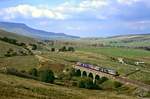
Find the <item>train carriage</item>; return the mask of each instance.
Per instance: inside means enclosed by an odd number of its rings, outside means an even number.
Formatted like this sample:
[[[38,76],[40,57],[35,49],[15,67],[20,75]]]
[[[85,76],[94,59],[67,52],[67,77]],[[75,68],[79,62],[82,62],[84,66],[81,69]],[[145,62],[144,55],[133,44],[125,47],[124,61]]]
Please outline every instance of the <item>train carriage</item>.
[[[112,75],[117,76],[119,75],[117,71],[112,69],[102,67],[94,66],[90,64],[86,64],[79,62],[77,62],[76,65],[79,66],[87,68],[98,71]]]

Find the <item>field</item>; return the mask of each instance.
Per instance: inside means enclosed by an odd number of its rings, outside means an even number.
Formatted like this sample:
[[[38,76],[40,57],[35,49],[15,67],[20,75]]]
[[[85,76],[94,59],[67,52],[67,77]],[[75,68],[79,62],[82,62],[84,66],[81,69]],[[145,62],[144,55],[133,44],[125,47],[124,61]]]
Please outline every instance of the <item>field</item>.
[[[86,63],[94,64],[105,67],[114,69],[118,71],[122,76],[136,70],[136,68],[140,68],[138,69],[142,70],[134,74],[130,75],[129,74],[129,78],[142,81],[146,83],[149,83],[150,81],[150,70],[149,65],[143,66],[145,67],[138,65],[140,66],[137,66],[129,64],[122,64],[117,61],[113,61],[112,62],[111,57],[118,58],[120,57],[127,58],[130,60],[134,60],[143,61],[146,63],[150,64],[149,60],[150,58],[150,52],[143,50],[130,49],[114,48],[98,48],[100,49],[94,48],[77,48],[79,49],[75,52],[74,53],[70,52],[69,53],[65,52],[64,53],[62,52],[58,53],[52,52],[47,52],[42,55],[40,55],[50,60],[50,62],[55,63],[60,63],[65,64],[65,65],[70,67],[74,62],[79,61]]]
[[[120,94],[116,92],[106,91],[81,89],[72,87],[65,87],[51,84],[43,83],[37,81],[21,78],[14,76],[9,75],[5,75],[0,73],[0,89],[1,87],[0,94],[1,95],[0,99],[36,99],[86,99],[107,99],[137,99],[136,97],[124,95]]]
[[[36,53],[36,55],[18,56],[20,55],[9,57],[4,56],[8,49],[12,48],[14,50],[25,50],[24,48],[19,46],[15,45],[2,41],[0,41],[0,68],[5,67],[12,67],[17,69],[21,71],[28,71],[33,68],[48,68],[54,71],[56,76],[60,74],[65,70],[72,67],[72,65],[79,61],[85,63],[93,64],[95,65],[113,69],[117,70],[121,77],[131,73],[131,75],[126,76],[130,79],[135,80],[148,84],[150,84],[150,51],[139,49],[126,48],[112,47],[95,47],[88,45],[98,41],[93,41],[90,43],[85,40],[81,41],[80,39],[76,41],[70,41],[68,45],[68,40],[66,45],[62,42],[55,45],[45,45],[42,49],[38,48],[36,51],[41,53]],[[136,99],[136,96],[132,96],[132,91],[133,91],[131,86],[131,90],[128,92],[119,93],[118,91],[106,90],[90,90],[74,87],[68,87],[60,85],[43,83],[43,82],[33,80],[5,74],[0,73],[0,86],[1,90],[0,91],[1,99],[21,99],[19,98],[26,99],[100,99]],[[34,39],[26,37],[19,36],[15,34],[10,35],[7,31],[5,35],[2,30],[1,37],[8,36],[16,39],[22,42],[28,43],[32,42],[37,43],[38,41]],[[59,48],[63,46],[73,46],[75,48],[75,52],[51,52],[50,50],[52,47]],[[123,58],[126,63],[120,63],[117,58]],[[136,62],[144,62],[144,64],[137,65],[133,64]],[[133,73],[137,68],[141,71]]]
[[[145,47],[149,47],[150,45],[150,34],[147,34],[143,35],[145,34],[141,35],[143,34],[140,35],[136,34],[138,35],[134,34],[136,35],[123,35],[111,37],[103,38],[83,38],[76,40],[71,41],[74,42],[81,44],[82,43],[86,45],[86,44],[90,45],[88,44],[101,44],[109,46],[120,46],[135,47],[140,47],[138,46],[142,47],[140,46]]]

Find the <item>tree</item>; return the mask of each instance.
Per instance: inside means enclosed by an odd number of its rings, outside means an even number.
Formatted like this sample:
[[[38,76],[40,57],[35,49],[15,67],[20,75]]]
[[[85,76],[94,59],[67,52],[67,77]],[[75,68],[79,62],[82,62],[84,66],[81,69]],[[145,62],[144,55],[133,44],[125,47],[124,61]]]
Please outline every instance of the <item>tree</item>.
[[[117,88],[121,87],[123,84],[117,81],[114,82],[114,87]]]
[[[101,77],[98,81],[99,84],[101,84],[109,79],[106,77]]]
[[[7,57],[16,56],[18,54],[11,48],[10,47],[5,55]]]
[[[41,70],[39,73],[39,79],[44,82],[49,83],[53,83],[55,79],[54,74],[51,70]]]
[[[84,78],[79,79],[78,83],[78,87],[82,88],[93,89],[99,89],[99,87],[95,82],[94,84],[92,78],[86,77],[82,77]]]
[[[29,44],[32,46],[32,50],[36,50],[37,49],[37,45],[35,44]]]
[[[38,72],[36,68],[34,68],[30,70],[29,73],[30,75],[34,76],[38,76]]]
[[[68,51],[70,51],[74,52],[75,51],[74,47],[68,47]]]
[[[64,46],[59,50],[63,52],[66,51],[67,51],[67,50],[66,46]]]
[[[55,48],[51,48],[51,52],[55,52]]]

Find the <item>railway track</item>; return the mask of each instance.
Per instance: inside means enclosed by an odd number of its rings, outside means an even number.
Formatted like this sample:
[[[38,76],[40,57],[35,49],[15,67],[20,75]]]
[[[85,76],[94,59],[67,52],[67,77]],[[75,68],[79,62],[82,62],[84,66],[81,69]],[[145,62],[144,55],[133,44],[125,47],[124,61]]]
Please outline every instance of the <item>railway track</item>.
[[[143,83],[139,81],[133,80],[131,80],[125,77],[121,77],[117,76],[116,78],[115,76],[115,79],[123,83],[130,84],[144,89],[150,91],[150,85]]]
[[[74,65],[73,67],[77,69],[79,69],[83,71],[85,71],[91,73],[95,75],[99,75],[101,77],[102,76],[107,77],[111,79],[113,79],[120,82],[124,84],[127,84],[132,85],[145,90],[148,91],[150,91],[150,85],[144,83],[136,80],[132,80],[126,77],[122,76],[116,76],[106,73],[99,71],[98,71],[91,69],[79,66]]]

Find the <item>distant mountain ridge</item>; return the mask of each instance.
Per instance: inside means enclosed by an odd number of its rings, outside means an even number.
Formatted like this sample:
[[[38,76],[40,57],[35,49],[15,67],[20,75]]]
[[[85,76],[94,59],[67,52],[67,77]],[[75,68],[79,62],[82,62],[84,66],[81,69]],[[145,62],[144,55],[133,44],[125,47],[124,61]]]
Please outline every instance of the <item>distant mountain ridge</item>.
[[[17,33],[15,34],[20,34],[26,36],[34,37],[34,38],[49,39],[67,39],[65,38],[70,39],[75,38],[79,38],[81,37],[69,35],[63,33],[59,33],[49,32],[42,30],[34,29],[30,27],[25,24],[21,23],[17,23],[5,22],[0,22],[0,29],[10,32]]]

